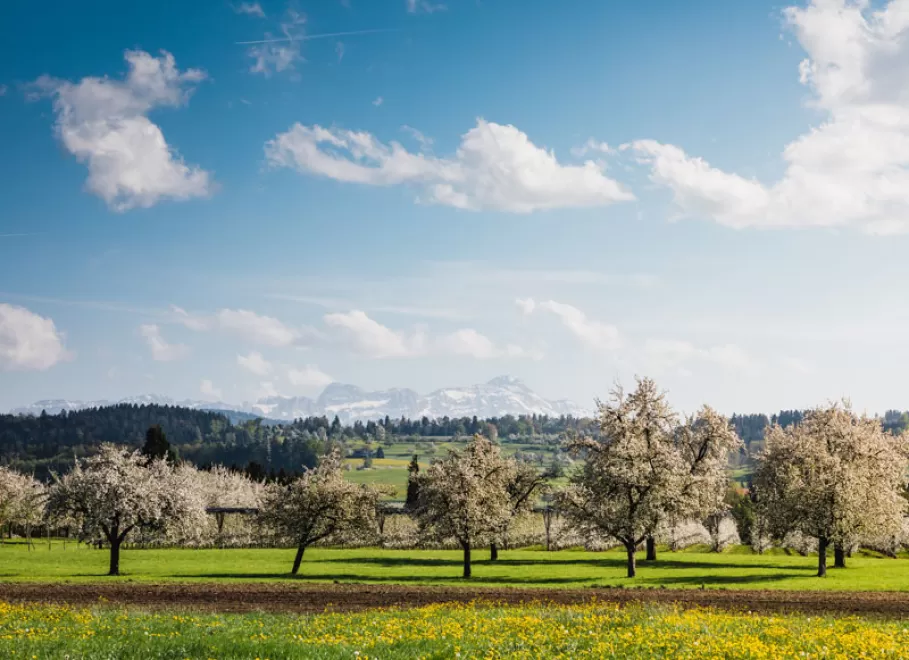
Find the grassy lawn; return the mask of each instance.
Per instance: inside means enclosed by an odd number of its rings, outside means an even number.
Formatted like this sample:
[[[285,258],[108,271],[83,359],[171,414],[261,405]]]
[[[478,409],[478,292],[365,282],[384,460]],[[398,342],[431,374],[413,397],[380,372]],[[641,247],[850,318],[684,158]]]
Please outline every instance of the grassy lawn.
[[[307,551],[299,577],[288,577],[294,551],[286,549],[212,549],[124,550],[121,560],[122,578],[105,578],[109,553],[71,544],[65,549],[56,541],[50,549],[42,542],[29,552],[22,544],[0,544],[0,581],[69,581],[74,582],[118,580],[144,582],[224,580],[231,581],[294,581],[461,585],[460,551],[313,548]],[[499,562],[489,562],[486,550],[475,551],[472,585],[540,587],[631,586],[679,588],[751,588],[755,589],[909,591],[909,560],[858,556],[851,558],[847,569],[830,569],[827,579],[814,578],[816,558],[779,554],[754,555],[741,552],[662,552],[656,563],[640,561],[637,579],[624,578],[624,554],[615,550],[606,552],[519,550],[501,552]]]
[[[385,499],[402,500],[406,498],[407,483],[409,475],[406,466],[400,467],[379,465],[378,458],[374,463],[374,467],[370,469],[358,470],[354,468],[349,471],[344,472],[345,479],[353,483],[393,486],[395,490],[394,494],[386,496]],[[363,460],[359,460],[355,465],[361,465]]]
[[[707,610],[677,610],[670,607],[619,607],[596,603],[583,606],[550,606],[528,605],[518,607],[432,606],[406,611],[391,610],[349,614],[329,613],[308,616],[251,614],[147,613],[109,609],[80,610],[53,606],[11,606],[0,603],[0,656],[10,658],[292,658],[331,659],[490,658],[687,658],[693,660],[720,658],[751,658],[757,660],[789,658],[903,658],[909,635],[903,622],[793,615],[783,616],[738,615]]]

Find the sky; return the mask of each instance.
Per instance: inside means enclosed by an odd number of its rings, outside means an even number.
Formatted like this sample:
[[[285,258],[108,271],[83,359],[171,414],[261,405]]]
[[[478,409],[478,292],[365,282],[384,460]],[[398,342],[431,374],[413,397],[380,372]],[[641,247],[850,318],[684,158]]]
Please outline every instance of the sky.
[[[586,404],[640,375],[653,377],[683,411],[707,403],[728,414],[808,407],[844,397],[868,412],[907,407],[903,368],[909,360],[909,169],[909,0],[813,0],[792,5],[714,0],[628,2],[516,0],[101,1],[40,6],[25,0],[5,0],[0,18],[0,411],[41,399],[113,399],[145,393],[237,403],[271,395],[314,396],[333,380],[372,389],[407,387],[423,392],[512,374],[543,396]]]

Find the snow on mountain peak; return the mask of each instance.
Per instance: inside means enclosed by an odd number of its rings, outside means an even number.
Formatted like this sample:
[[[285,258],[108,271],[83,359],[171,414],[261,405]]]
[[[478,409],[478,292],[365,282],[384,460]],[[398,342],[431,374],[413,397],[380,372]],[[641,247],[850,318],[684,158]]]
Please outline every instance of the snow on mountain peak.
[[[238,405],[185,400],[177,402],[167,397],[148,395],[128,397],[116,402],[106,401],[80,401],[46,400],[12,410],[12,414],[57,414],[61,409],[69,411],[112,405],[116,403],[178,405],[191,408],[241,412],[278,420],[291,420],[302,417],[324,415],[330,417],[338,416],[344,423],[381,419],[385,417],[397,418],[490,417],[536,414],[558,417],[562,415],[589,416],[592,411],[568,401],[550,401],[536,394],[521,381],[511,376],[500,376],[480,385],[444,388],[422,396],[411,389],[392,389],[370,393],[354,385],[335,383],[328,385],[318,398],[272,396]]]

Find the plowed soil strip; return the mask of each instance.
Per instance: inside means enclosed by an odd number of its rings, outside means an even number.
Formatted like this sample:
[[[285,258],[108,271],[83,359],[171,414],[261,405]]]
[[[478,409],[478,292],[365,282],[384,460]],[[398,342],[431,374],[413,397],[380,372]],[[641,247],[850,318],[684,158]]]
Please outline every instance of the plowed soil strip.
[[[881,615],[888,617],[909,618],[909,592],[847,592],[750,590],[598,589],[546,589],[447,587],[420,587],[389,585],[324,584],[293,585],[257,584],[170,584],[157,585],[115,584],[0,584],[0,600],[9,602],[56,603],[78,606],[121,605],[144,609],[200,610],[218,612],[277,612],[314,613],[326,611],[354,611],[382,607],[416,607],[436,603],[484,601],[518,604],[538,601],[565,604],[587,603],[592,600],[620,603],[676,603],[683,606],[701,606],[759,612],[788,612]]]

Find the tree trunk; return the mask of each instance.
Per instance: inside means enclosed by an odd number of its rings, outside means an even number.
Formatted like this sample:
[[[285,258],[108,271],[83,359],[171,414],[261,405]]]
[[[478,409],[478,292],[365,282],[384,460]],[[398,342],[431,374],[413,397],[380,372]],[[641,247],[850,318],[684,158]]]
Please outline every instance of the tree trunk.
[[[828,540],[824,536],[818,539],[818,570],[817,577],[826,577],[827,573],[827,554]]]
[[[657,559],[656,547],[655,540],[652,535],[646,538],[646,561],[656,561]]]
[[[469,543],[462,543],[463,553],[463,578],[467,579],[471,578],[472,574],[471,567],[471,547]]]
[[[625,543],[627,555],[627,578],[633,578],[636,576],[636,545],[632,542]]]
[[[225,512],[219,512],[215,514],[216,519],[218,540],[219,544],[220,544],[223,532],[223,528],[225,520]]]
[[[498,561],[498,545],[494,542],[490,544],[490,561]]]
[[[842,544],[838,543],[834,543],[834,568],[846,568],[846,552]]]
[[[108,575],[113,576],[119,576],[120,574],[119,566],[120,562],[120,551],[121,541],[118,536],[115,535],[109,538],[110,546],[110,556],[109,571]]]
[[[292,569],[292,574],[297,576],[304,555],[305,549],[305,545],[300,545],[297,550]]]

